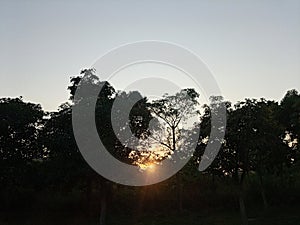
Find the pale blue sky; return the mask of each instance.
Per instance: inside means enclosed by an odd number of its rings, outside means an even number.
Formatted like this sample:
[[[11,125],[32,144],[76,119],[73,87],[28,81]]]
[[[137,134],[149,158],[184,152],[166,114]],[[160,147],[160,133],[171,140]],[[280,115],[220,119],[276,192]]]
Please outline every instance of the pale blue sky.
[[[282,0],[258,0],[240,1],[236,0],[178,1],[82,1],[44,1],[0,0],[0,97],[9,96],[22,96],[27,100],[39,103],[47,110],[54,110],[68,98],[67,88],[70,76],[78,74],[80,69],[88,67],[100,56],[111,49],[122,44],[142,40],[161,40],[177,43],[190,49],[200,56],[212,70],[226,99],[236,102],[246,97],[264,97],[277,100],[281,99],[287,90],[294,88],[300,90],[300,1]]]

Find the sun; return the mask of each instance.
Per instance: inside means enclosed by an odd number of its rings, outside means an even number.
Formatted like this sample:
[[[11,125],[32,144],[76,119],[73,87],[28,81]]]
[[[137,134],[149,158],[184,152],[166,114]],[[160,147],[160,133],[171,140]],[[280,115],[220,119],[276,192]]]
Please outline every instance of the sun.
[[[154,163],[150,163],[147,167],[146,169],[152,172],[156,170],[155,169],[156,165]]]
[[[152,162],[148,162],[146,163],[136,163],[137,166],[143,171],[145,171],[154,172],[156,168],[156,164]]]

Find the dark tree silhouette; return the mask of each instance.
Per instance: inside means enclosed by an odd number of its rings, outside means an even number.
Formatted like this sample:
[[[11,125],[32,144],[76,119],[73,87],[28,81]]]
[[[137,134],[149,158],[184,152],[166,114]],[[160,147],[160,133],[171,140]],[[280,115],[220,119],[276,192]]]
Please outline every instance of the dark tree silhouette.
[[[161,124],[162,128],[152,132],[153,134],[149,137],[151,138],[164,149],[169,152],[169,155],[176,154],[183,149],[187,149],[182,146],[186,145],[188,144],[184,141],[188,138],[184,136],[188,135],[187,134],[184,129],[183,125],[189,121],[189,119],[195,116],[198,117],[199,109],[198,111],[197,107],[199,103],[198,100],[199,94],[193,89],[184,89],[174,95],[169,95],[167,94],[161,99],[153,101],[150,105],[150,109],[153,115]],[[176,176],[178,211],[181,212],[183,211],[182,198],[182,184],[180,172],[177,172]]]
[[[78,101],[82,101],[86,104],[89,104],[89,93],[87,93],[84,99],[75,99],[74,96],[77,89],[82,88],[99,90],[99,86],[102,86],[101,92],[99,93],[96,105],[95,114],[95,121],[99,137],[108,151],[119,160],[129,164],[134,162],[128,157],[132,149],[128,147],[118,139],[118,134],[113,128],[111,123],[112,117],[112,107],[116,97],[121,98],[124,103],[125,104],[131,101],[132,96],[139,95],[141,100],[134,104],[129,116],[130,129],[136,137],[141,138],[147,135],[147,130],[150,119],[152,118],[146,104],[147,99],[142,97],[138,92],[132,92],[128,93],[122,92],[116,92],[114,88],[106,81],[101,82],[95,74],[95,69],[86,69],[81,71],[82,76],[72,77],[71,80],[71,84],[68,88],[70,91],[72,104],[70,108],[75,107]],[[112,188],[111,190],[112,183],[104,179],[92,172],[86,174],[87,178],[87,195],[91,196],[92,194],[93,186],[98,184],[101,189],[101,198],[100,196],[101,209],[100,224],[105,224],[105,221],[107,209],[107,204],[108,198],[111,198]],[[115,119],[121,116],[122,110],[116,114]],[[119,127],[119,131],[123,130],[123,127]],[[71,120],[71,115],[68,116],[68,120]],[[86,198],[90,201],[90,197]],[[67,110],[69,114],[69,109],[65,109]],[[86,115],[80,115],[83,117]]]
[[[31,171],[37,161],[43,159],[44,153],[39,147],[37,140],[38,135],[43,122],[44,113],[42,110],[40,105],[24,102],[21,97],[19,98],[4,98],[0,99],[0,178],[0,189],[7,188],[12,190],[22,185],[31,181],[29,172]],[[40,186],[37,182],[35,185]]]

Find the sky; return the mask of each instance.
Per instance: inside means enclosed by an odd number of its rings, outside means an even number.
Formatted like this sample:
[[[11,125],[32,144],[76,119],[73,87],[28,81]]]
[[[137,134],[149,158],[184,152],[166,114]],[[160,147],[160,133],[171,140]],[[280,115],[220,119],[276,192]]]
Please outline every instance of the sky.
[[[288,90],[294,88],[300,90],[300,0],[262,0],[240,1],[236,0],[176,1],[146,1],[142,0],[134,1],[70,1],[63,0],[45,1],[0,0],[0,97],[13,97],[22,96],[25,100],[41,104],[45,110],[56,110],[60,104],[66,101],[69,96],[67,89],[70,77],[79,74],[81,69],[90,67],[95,60],[111,49],[127,43],[144,40],[160,40],[179,44],[193,51],[206,63],[212,72],[225,98],[234,103],[247,97],[259,98],[264,97],[268,99],[280,100]]]

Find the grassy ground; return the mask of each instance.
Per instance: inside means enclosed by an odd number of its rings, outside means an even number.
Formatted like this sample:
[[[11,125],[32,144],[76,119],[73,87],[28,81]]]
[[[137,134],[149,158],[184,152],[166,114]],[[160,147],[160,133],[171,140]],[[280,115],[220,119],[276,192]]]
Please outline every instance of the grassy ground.
[[[135,216],[127,215],[117,215],[109,214],[108,217],[107,225],[239,225],[240,221],[238,212],[185,212],[181,215],[174,213],[160,213],[146,214],[137,218]],[[48,212],[38,213],[39,214],[21,212],[17,213],[8,213],[4,214],[3,211],[0,215],[0,225],[97,225],[97,218],[87,220],[85,216],[80,216],[80,214],[68,213],[52,213]],[[284,207],[279,208],[274,208],[267,211],[256,209],[249,212],[249,225],[300,225],[300,208]]]

